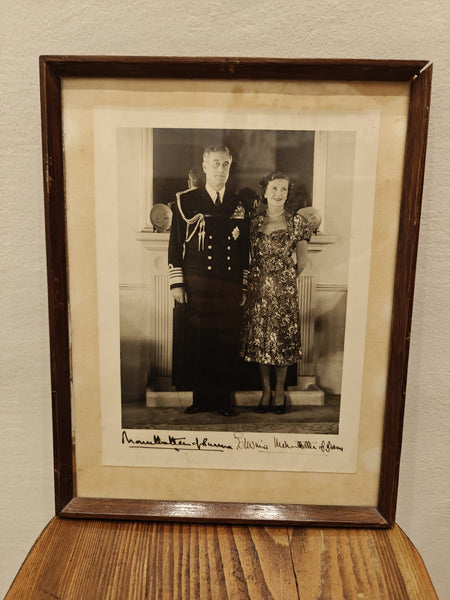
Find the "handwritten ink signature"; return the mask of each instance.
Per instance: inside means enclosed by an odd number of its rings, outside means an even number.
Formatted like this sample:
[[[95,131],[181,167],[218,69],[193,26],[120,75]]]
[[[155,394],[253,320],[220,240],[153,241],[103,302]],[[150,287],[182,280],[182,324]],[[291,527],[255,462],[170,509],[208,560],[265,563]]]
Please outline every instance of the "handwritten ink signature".
[[[273,445],[270,445],[268,441],[250,439],[243,433],[235,433],[233,435],[235,442],[235,450],[239,451],[243,450],[256,451],[260,451],[285,450],[290,450],[294,451],[298,450],[319,452],[327,454],[334,450],[343,452],[344,448],[336,445],[329,441],[313,442],[309,440],[291,440],[281,439],[275,435],[272,441]]]
[[[200,440],[197,436],[192,440],[188,440],[185,436],[181,437],[176,437],[170,434],[166,438],[156,434],[149,439],[132,439],[124,429],[122,432],[122,444],[127,444],[131,448],[165,448],[174,450],[178,452],[182,449],[187,450],[197,449],[196,450],[218,451],[222,452],[226,450],[233,450],[231,445],[211,441],[206,437]]]
[[[297,450],[318,450],[324,454],[328,454],[333,450],[337,450],[343,452],[344,450],[343,446],[338,446],[329,441],[322,440],[320,443],[316,442],[312,442],[309,440],[301,440],[291,441],[281,440],[274,436],[274,447],[276,448]]]
[[[238,450],[267,450],[270,448],[266,442],[253,440],[248,440],[244,434],[240,433],[233,433],[234,439],[236,440],[236,444],[235,449]]]

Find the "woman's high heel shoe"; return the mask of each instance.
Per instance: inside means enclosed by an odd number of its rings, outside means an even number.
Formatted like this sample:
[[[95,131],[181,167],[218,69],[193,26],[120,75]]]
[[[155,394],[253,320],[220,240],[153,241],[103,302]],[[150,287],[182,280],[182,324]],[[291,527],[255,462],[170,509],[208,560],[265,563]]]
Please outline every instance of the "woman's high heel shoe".
[[[283,404],[273,404],[271,408],[273,413],[276,414],[280,415],[285,413],[286,411],[286,405],[287,397],[285,393],[283,399]]]
[[[257,406],[256,407],[256,412],[261,414],[264,413],[268,412],[272,402],[272,398],[270,398],[268,403],[266,404],[264,403],[263,398],[264,394],[263,394]]]

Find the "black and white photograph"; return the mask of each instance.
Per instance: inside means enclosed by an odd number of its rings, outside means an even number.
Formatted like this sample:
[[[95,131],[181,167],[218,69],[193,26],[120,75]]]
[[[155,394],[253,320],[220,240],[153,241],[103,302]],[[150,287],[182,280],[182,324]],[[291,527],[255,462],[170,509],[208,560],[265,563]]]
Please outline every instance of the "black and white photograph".
[[[117,131],[119,204],[122,427],[128,429],[269,431],[338,434],[345,319],[355,134],[351,132],[122,128]],[[137,237],[134,227],[141,205],[146,205],[148,220]],[[162,244],[167,254],[167,277],[155,268],[155,254],[160,262]],[[219,208],[214,194],[219,194]]]

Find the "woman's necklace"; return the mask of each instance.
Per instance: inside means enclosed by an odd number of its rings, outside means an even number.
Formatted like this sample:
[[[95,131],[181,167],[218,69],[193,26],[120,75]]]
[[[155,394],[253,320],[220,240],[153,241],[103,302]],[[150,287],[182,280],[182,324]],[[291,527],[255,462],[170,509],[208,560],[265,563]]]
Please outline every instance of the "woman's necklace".
[[[267,208],[265,216],[262,223],[261,231],[267,235],[270,235],[273,231],[277,231],[286,228],[286,222],[284,216],[285,211],[284,209],[278,212],[273,213]]]

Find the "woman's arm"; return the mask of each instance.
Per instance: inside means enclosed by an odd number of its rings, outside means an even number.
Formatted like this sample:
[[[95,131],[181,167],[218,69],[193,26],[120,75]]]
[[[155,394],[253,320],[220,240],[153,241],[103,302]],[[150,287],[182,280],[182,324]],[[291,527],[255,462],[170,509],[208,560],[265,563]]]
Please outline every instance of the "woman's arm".
[[[297,242],[296,246],[297,268],[297,275],[300,275],[305,268],[307,264],[308,257],[307,242],[306,240],[302,240]]]

